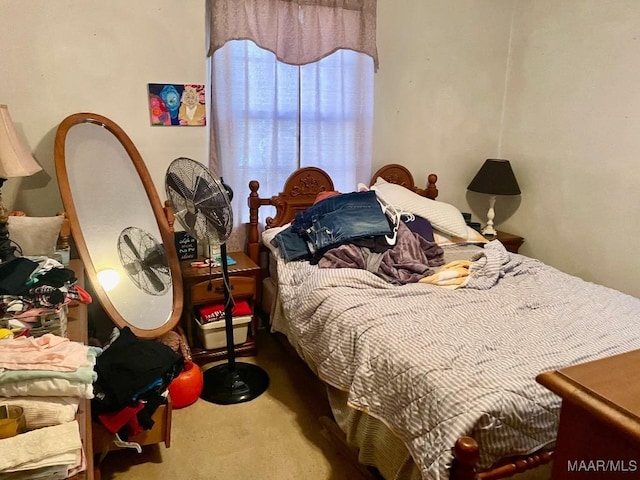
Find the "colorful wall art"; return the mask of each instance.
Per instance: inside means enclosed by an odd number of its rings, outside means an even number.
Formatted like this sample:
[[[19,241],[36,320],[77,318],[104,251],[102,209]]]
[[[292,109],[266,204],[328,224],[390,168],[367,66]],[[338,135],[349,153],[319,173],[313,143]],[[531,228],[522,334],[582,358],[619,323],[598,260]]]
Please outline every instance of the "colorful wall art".
[[[148,88],[150,119],[152,126],[206,126],[206,110],[204,85],[194,84],[163,84],[149,83]]]

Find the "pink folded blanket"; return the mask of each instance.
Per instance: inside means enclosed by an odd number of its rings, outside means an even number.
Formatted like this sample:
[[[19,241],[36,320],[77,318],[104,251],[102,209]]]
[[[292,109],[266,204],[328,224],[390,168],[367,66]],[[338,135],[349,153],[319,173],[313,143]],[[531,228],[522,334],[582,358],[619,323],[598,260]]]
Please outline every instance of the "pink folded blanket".
[[[73,371],[82,366],[90,366],[87,356],[87,346],[53,334],[46,334],[40,337],[20,337],[13,339],[7,339],[0,341],[0,367],[12,370],[42,370]]]

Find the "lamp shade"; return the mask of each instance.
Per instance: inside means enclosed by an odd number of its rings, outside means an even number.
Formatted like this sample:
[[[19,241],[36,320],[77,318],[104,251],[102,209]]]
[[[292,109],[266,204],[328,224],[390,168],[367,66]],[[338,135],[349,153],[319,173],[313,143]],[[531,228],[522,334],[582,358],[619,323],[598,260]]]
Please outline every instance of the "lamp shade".
[[[41,166],[35,161],[29,149],[19,138],[16,131],[10,116],[7,105],[0,105],[0,178],[8,179],[6,178],[29,176],[41,170]]]
[[[487,159],[484,163],[467,188],[472,191],[492,195],[519,195],[521,192],[510,163],[508,160],[500,159]]]

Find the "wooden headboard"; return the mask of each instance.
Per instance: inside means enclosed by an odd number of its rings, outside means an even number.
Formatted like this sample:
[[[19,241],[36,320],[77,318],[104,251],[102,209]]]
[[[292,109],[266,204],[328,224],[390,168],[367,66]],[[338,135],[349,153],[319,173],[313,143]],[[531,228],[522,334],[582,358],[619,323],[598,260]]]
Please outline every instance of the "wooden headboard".
[[[389,164],[382,167],[374,173],[369,184],[373,185],[378,178],[382,178],[388,182],[400,185],[413,191],[422,196],[432,199],[436,199],[438,195],[438,190],[436,186],[437,179],[437,175],[432,173],[427,176],[427,185],[425,189],[420,188],[416,186],[412,174],[404,166],[397,164]]]
[[[297,213],[304,211],[314,203],[318,193],[335,190],[333,182],[329,175],[321,169],[316,167],[306,167],[297,170],[290,175],[286,181],[282,192],[270,198],[260,198],[258,193],[259,183],[256,179],[249,182],[250,194],[248,200],[250,218],[247,236],[247,253],[253,261],[259,264],[260,248],[260,232],[258,211],[261,206],[273,206],[276,210],[275,216],[265,218],[265,228],[271,228],[284,225],[292,221]],[[428,175],[426,188],[422,189],[416,186],[412,175],[406,167],[398,164],[387,164],[374,173],[369,185],[373,185],[379,177],[388,182],[401,185],[427,198],[436,199],[438,192],[436,187],[437,175],[433,174]]]

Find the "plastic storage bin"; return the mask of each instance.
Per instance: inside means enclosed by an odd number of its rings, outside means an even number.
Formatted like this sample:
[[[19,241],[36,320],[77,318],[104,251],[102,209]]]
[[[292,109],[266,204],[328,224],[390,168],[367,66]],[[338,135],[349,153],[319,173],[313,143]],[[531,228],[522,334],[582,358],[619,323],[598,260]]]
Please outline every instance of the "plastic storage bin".
[[[208,323],[203,325],[196,319],[198,327],[198,335],[205,349],[214,349],[226,347],[226,342],[225,321],[224,319]],[[252,317],[248,315],[233,318],[233,331],[234,345],[238,345],[243,343],[247,340],[248,326],[251,321]]]

